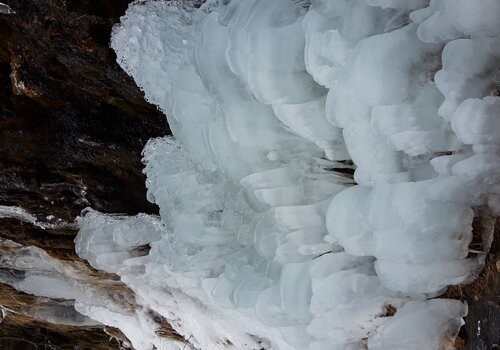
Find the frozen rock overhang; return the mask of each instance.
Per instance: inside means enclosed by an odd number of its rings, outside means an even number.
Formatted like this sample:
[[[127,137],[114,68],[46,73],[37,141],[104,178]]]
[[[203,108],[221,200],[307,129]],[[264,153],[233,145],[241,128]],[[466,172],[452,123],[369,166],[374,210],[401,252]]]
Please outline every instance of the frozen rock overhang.
[[[110,217],[89,210],[80,220],[77,252],[98,269],[119,274],[141,303],[161,315],[191,344],[159,341],[143,314],[120,316],[88,298],[78,301],[78,311],[105,324],[118,325],[137,349],[232,349],[297,349],[324,350],[451,349],[467,306],[456,300],[436,299],[448,286],[470,281],[483,264],[484,254],[469,250],[475,208],[486,207],[497,216],[500,212],[500,103],[498,77],[500,62],[500,0],[380,0],[332,1],[253,0],[209,1],[197,10],[187,2],[149,0],[134,2],[113,32],[112,43],[121,65],[145,91],[147,99],[164,110],[175,137],[151,140],[144,152],[149,200],[160,206],[161,219],[144,215],[133,217]],[[148,255],[135,254],[138,247],[151,245]]]

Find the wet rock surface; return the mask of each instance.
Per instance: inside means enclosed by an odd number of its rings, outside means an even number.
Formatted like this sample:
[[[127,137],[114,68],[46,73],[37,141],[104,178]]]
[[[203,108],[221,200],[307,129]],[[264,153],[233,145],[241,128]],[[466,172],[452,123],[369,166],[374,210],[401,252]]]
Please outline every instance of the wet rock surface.
[[[0,131],[2,141],[0,145],[0,204],[21,206],[41,221],[62,220],[71,222],[85,206],[91,206],[99,211],[133,214],[140,212],[155,212],[156,208],[146,200],[140,155],[145,142],[150,138],[168,133],[168,127],[164,117],[155,108],[144,101],[143,95],[128,76],[116,65],[114,53],[108,46],[112,26],[125,11],[129,1],[97,1],[17,0],[9,4],[17,14],[0,16],[0,90]]]
[[[66,349],[73,349],[78,345],[83,350],[104,350],[120,348],[118,334],[114,334],[114,339],[107,334],[102,327],[81,327],[58,324],[49,324],[29,316],[29,310],[38,312],[43,308],[45,303],[64,303],[64,300],[52,300],[45,298],[37,297],[20,292],[4,284],[0,284],[0,300],[5,311],[5,315],[0,327],[0,350],[22,350],[49,349],[53,350]]]

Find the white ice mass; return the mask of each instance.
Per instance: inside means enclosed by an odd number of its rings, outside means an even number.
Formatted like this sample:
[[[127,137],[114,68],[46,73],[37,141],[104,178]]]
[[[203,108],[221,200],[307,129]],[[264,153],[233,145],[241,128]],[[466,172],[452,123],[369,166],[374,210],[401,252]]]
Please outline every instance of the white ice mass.
[[[134,2],[114,30],[111,43],[120,64],[144,91],[148,100],[164,110],[174,136],[151,140],[144,150],[149,200],[160,206],[160,216],[115,217],[88,210],[79,220],[80,232],[76,241],[77,253],[97,269],[118,274],[135,293],[136,302],[164,316],[189,344],[157,338],[144,313],[117,308],[112,300],[92,298],[81,285],[68,285],[64,276],[48,295],[76,298],[75,309],[94,320],[120,328],[138,350],[214,349],[337,350],[450,350],[468,307],[460,301],[438,298],[448,286],[471,281],[484,263],[484,252],[469,251],[473,219],[488,227],[488,213],[500,215],[500,0],[212,0],[195,9],[188,1],[143,0]],[[36,275],[13,283],[23,290],[42,294],[44,277]],[[135,248],[148,244],[152,247],[147,256],[135,255]]]

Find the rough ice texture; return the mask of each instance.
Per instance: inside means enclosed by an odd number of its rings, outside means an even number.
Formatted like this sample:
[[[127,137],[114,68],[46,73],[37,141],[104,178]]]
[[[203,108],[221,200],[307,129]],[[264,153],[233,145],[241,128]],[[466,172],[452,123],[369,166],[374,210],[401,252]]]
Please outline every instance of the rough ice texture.
[[[180,3],[150,0],[134,2],[113,32],[112,45],[122,66],[144,90],[147,98],[166,113],[175,138],[151,139],[144,152],[149,200],[159,205],[161,216],[109,217],[90,210],[79,220],[78,253],[98,269],[118,273],[142,303],[166,318],[196,349],[370,349],[421,350],[450,349],[467,309],[460,301],[436,299],[448,286],[469,281],[483,263],[484,255],[469,254],[475,206],[488,206],[500,214],[499,167],[499,98],[496,94],[500,56],[499,0],[403,1],[383,0],[331,1],[253,0],[209,1],[196,11]],[[120,327],[137,349],[182,349],[186,344],[160,342],[143,314],[123,314],[97,303],[62,280],[51,280],[50,297],[66,297],[77,292],[77,311],[106,324]],[[14,282],[20,289],[40,294],[41,275]],[[152,248],[145,257],[134,253],[146,244]]]

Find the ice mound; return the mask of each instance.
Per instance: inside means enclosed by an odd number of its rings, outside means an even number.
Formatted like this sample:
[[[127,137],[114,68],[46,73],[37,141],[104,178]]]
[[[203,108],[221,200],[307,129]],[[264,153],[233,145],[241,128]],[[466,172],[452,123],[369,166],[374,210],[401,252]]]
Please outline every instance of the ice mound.
[[[81,234],[75,239],[75,250],[79,256],[89,261],[92,266],[110,273],[118,273],[124,261],[141,255],[140,248],[152,242],[160,239],[162,234],[162,225],[157,218],[143,214],[140,214],[135,217],[117,216],[106,216],[87,208],[87,211],[83,213],[85,220],[81,219],[79,223]]]
[[[174,137],[151,140],[144,150],[149,200],[159,205],[161,217],[110,217],[88,210],[79,221],[78,253],[96,268],[119,274],[143,304],[164,316],[194,349],[373,349],[450,349],[467,309],[460,301],[433,298],[444,292],[447,286],[470,281],[480,268],[485,255],[469,251],[476,208],[489,206],[491,211],[500,214],[500,168],[498,73],[500,65],[500,1],[411,0],[310,0],[254,0],[208,1],[197,10],[187,2],[150,0],[134,2],[113,32],[112,44],[121,65],[145,91],[146,98],[160,107],[167,115]],[[140,314],[119,320],[102,305],[86,305],[81,312],[104,323],[118,324],[139,350],[160,346]],[[185,344],[172,343],[160,348],[184,349]],[[136,254],[144,245],[151,247],[148,254]]]

